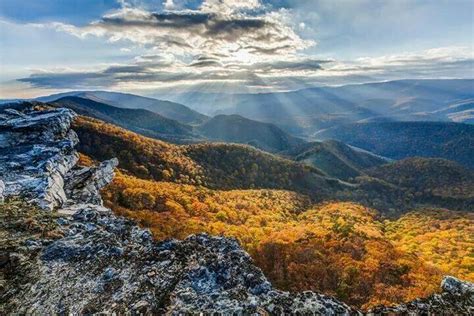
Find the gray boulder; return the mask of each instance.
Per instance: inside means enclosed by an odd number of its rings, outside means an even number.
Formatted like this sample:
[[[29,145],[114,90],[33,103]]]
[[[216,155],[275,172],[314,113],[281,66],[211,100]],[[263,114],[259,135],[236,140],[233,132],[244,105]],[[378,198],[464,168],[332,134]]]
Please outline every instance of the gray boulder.
[[[442,280],[441,287],[441,293],[437,293],[425,298],[420,298],[408,303],[392,307],[386,307],[382,306],[374,309],[369,312],[369,315],[474,315],[474,284],[470,282],[460,280],[451,276],[447,276]]]
[[[74,148],[78,141],[77,135],[70,129],[70,125],[75,116],[73,112],[67,109],[57,109],[45,111],[33,111],[25,113],[7,109],[2,111],[0,118],[0,178],[5,184],[4,196],[17,196],[33,202],[42,208],[50,210],[65,203],[67,199],[63,187],[65,174],[76,164],[78,157]]]
[[[110,160],[105,161],[94,167],[75,168],[68,173],[65,178],[65,184],[64,188],[66,195],[71,201],[73,203],[90,203],[98,205],[102,205],[102,199],[99,190],[112,181],[114,176],[114,170],[118,164],[118,160],[115,158]]]

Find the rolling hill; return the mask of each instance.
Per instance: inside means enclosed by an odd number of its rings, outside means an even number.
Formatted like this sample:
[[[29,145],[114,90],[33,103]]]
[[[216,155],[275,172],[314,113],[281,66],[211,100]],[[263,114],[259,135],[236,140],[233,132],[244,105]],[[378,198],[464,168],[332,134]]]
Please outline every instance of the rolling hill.
[[[294,137],[285,132],[273,124],[259,122],[242,117],[238,115],[218,115],[201,125],[197,128],[200,133],[211,140],[227,142],[248,144],[266,151],[276,152],[288,150],[305,142],[301,139]]]
[[[295,147],[283,154],[290,157],[296,161],[304,163],[315,167],[323,171],[330,176],[345,180],[366,174],[363,170],[387,163],[387,160],[370,153],[356,150],[345,144],[334,140],[330,140],[322,142],[316,142],[308,143]]]
[[[318,168],[273,155],[245,145],[218,143],[205,143],[185,145],[176,145],[144,137],[121,128],[95,119],[80,117],[73,126],[80,139],[79,150],[97,160],[103,160],[116,157],[121,161],[119,167],[128,173],[143,179],[201,186],[211,189],[227,190],[238,189],[270,189],[289,190],[307,195],[315,201],[328,200],[352,201],[378,209],[384,216],[396,217],[418,206],[445,207],[455,210],[472,210],[472,198],[464,194],[454,194],[459,191],[459,186],[451,191],[446,190],[444,195],[436,194],[431,191],[430,180],[417,186],[406,186],[388,181],[382,173],[367,174],[362,168],[381,163],[380,158],[375,158],[371,155],[349,152],[344,145],[331,143],[329,149],[323,148],[338,158],[326,158],[326,167],[330,168],[330,159],[334,159],[336,166],[329,170],[333,172],[330,177]],[[353,172],[356,176],[351,183],[344,182],[334,177],[337,171],[343,180],[346,173]],[[430,175],[421,169],[419,176],[429,179]],[[444,179],[450,186],[455,183],[453,179]],[[425,192],[416,196],[416,192]]]
[[[474,175],[473,171],[454,162],[443,159],[423,158],[409,158],[402,160],[380,165],[373,168],[364,170],[365,175],[354,178],[357,185],[356,190],[341,192],[339,198],[344,200],[355,201],[374,208],[390,218],[398,218],[411,209],[422,208],[445,208],[458,211],[474,212]]]
[[[192,127],[164,117],[148,110],[140,109],[126,109],[113,106],[87,99],[75,96],[66,96],[49,104],[59,107],[67,107],[82,115],[99,119],[128,129],[150,137],[176,142],[180,142],[189,141],[195,139],[193,132]]]
[[[402,159],[415,156],[441,158],[455,161],[469,168],[474,168],[474,126],[468,124],[445,122],[374,122],[370,123],[363,123],[351,124],[329,129],[316,135],[321,139],[335,139],[350,145],[361,148],[382,156],[394,159]]]
[[[419,158],[415,157],[389,163],[366,170],[366,173],[371,176],[388,182],[411,191],[414,195],[430,195],[448,198],[459,198],[470,199],[474,204],[474,171],[466,168],[454,162],[445,159]]]
[[[181,104],[173,102],[154,99],[131,94],[103,91],[72,91],[69,92],[42,97],[36,99],[37,101],[46,102],[50,102],[55,101],[64,97],[73,96],[83,98],[121,108],[138,109],[145,109],[156,113],[166,118],[175,120],[185,124],[198,124],[204,122],[207,118],[206,116],[195,111]]]
[[[403,80],[332,87],[319,87],[287,92],[251,94],[214,94],[193,92],[189,94],[173,95],[169,94],[165,97],[179,102],[183,102],[192,108],[207,114],[236,114],[256,120],[272,123],[291,133],[307,136],[330,127],[362,121],[446,121],[469,122],[472,112],[455,115],[438,111],[457,103],[461,103],[474,98],[474,80],[470,79],[440,80]]]
[[[74,125],[74,129],[78,134],[80,139],[79,150],[95,159],[104,160],[116,156],[120,162],[120,167],[142,178],[205,186],[210,188],[225,189],[242,189],[259,188],[288,189],[312,195],[318,199],[332,194],[339,188],[344,185],[337,180],[327,178],[321,170],[308,166],[264,152],[249,146],[235,144],[213,143],[208,143],[185,145],[175,145],[136,134],[116,126],[97,120],[81,116]]]
[[[120,126],[148,137],[169,141],[176,143],[209,141],[228,142],[246,144],[271,152],[276,152],[289,149],[293,147],[304,143],[304,141],[286,133],[274,125],[246,119],[235,115],[231,116],[217,116],[199,125],[192,126],[166,118],[149,110],[122,108],[85,98],[74,96],[66,96],[50,103],[55,106],[69,108],[82,115],[102,120],[106,122]]]

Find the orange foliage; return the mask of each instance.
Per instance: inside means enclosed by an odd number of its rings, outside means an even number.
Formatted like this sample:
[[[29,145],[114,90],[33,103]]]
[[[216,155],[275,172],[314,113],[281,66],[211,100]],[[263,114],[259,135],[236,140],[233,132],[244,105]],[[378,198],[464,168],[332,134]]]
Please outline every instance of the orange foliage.
[[[89,167],[95,165],[95,163],[93,159],[88,156],[81,153],[79,153],[79,159],[77,163],[80,166],[85,166]]]
[[[355,306],[361,307],[397,303],[428,295],[437,290],[442,276],[439,270],[429,266],[415,257],[395,247],[385,235],[383,223],[377,220],[375,212],[358,204],[336,202],[313,205],[307,196],[288,191],[276,190],[240,190],[222,191],[175,183],[146,181],[119,173],[112,184],[108,186],[103,194],[107,204],[120,214],[135,220],[143,226],[150,228],[156,239],[175,238],[184,238],[193,233],[201,232],[236,237],[253,257],[257,264],[278,288],[292,291],[313,290],[334,295]]]
[[[387,231],[386,236],[402,251],[413,254],[421,258],[426,262],[436,267],[447,274],[451,274],[469,281],[474,282],[474,214],[472,213],[451,211],[442,209],[436,210],[421,210],[409,213],[397,220],[392,222],[387,222],[386,229]]]

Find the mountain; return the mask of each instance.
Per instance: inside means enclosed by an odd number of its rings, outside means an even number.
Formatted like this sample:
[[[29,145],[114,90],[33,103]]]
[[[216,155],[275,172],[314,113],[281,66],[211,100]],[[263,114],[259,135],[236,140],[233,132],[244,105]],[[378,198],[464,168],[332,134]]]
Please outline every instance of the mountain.
[[[305,142],[288,134],[272,124],[258,122],[237,116],[217,116],[200,125],[193,126],[181,123],[164,117],[151,111],[143,109],[132,109],[116,107],[86,98],[75,96],[66,96],[49,103],[58,107],[67,107],[82,115],[102,120],[128,129],[149,137],[180,143],[184,142],[217,141],[248,144],[261,149],[272,152],[282,151]]]
[[[78,114],[103,120],[134,131],[147,136],[159,139],[163,139],[180,142],[187,141],[194,139],[192,127],[164,117],[148,110],[140,109],[128,109],[111,106],[106,104],[75,96],[68,96],[49,103],[57,107],[63,107],[72,109]]]
[[[198,124],[204,122],[207,118],[206,116],[195,111],[181,104],[173,102],[154,99],[131,94],[103,91],[73,91],[65,93],[57,94],[38,98],[35,100],[43,102],[51,102],[66,96],[74,96],[83,98],[117,107],[136,109],[145,109],[161,115],[167,118],[175,120],[185,124]]]
[[[340,142],[332,140],[321,142],[313,142],[294,147],[283,154],[295,160],[315,167],[323,171],[330,176],[345,180],[365,174],[364,170],[370,168],[387,163],[386,159],[364,151],[357,150]]]
[[[310,136],[314,133],[338,125],[357,122],[363,120],[368,121],[469,121],[469,119],[450,116],[446,113],[436,112],[453,104],[474,98],[474,79],[457,79],[455,80],[403,80],[332,87],[319,87],[287,92],[248,94],[230,94],[200,93],[196,92],[174,96],[168,93],[167,98],[175,100],[184,100],[189,107],[203,111],[209,114],[236,114],[256,120],[272,123],[291,133],[298,134],[302,136]]]
[[[462,198],[469,199],[474,204],[474,171],[466,168],[454,162],[444,159],[422,158],[413,157],[379,166],[366,170],[366,173],[371,176],[385,181],[411,191],[417,195],[429,194],[435,196],[450,198]]]
[[[198,131],[203,135],[209,139],[218,141],[249,144],[253,146],[267,151],[274,152],[283,151],[304,143],[301,139],[294,137],[283,131],[273,124],[259,122],[242,117],[238,115],[217,115],[198,127]]]
[[[320,170],[243,145],[218,143],[208,143],[185,145],[175,145],[161,141],[144,137],[105,122],[80,116],[74,123],[74,128],[78,135],[80,140],[79,150],[95,159],[102,160],[114,157],[119,158],[120,167],[142,178],[160,181],[170,181],[187,184],[203,185],[210,188],[227,189],[262,188],[289,189],[305,193],[310,193],[317,198],[332,194],[338,188],[345,185],[336,180],[327,178]]]
[[[443,158],[455,161],[469,168],[474,169],[474,126],[469,124],[442,122],[373,122],[371,123],[362,123],[350,124],[332,128],[317,134],[317,137],[321,139],[335,139],[350,145],[361,148],[382,156],[394,159],[401,159],[413,156]]]

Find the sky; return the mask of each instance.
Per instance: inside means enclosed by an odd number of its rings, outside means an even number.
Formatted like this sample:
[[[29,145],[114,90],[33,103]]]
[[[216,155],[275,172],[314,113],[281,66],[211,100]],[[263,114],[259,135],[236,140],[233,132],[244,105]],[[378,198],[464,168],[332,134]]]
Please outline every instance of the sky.
[[[474,78],[474,0],[194,0],[0,0],[0,98],[26,98],[72,90],[107,90],[152,95],[197,91],[219,93],[249,93],[292,90],[323,85],[337,85],[414,78]]]

